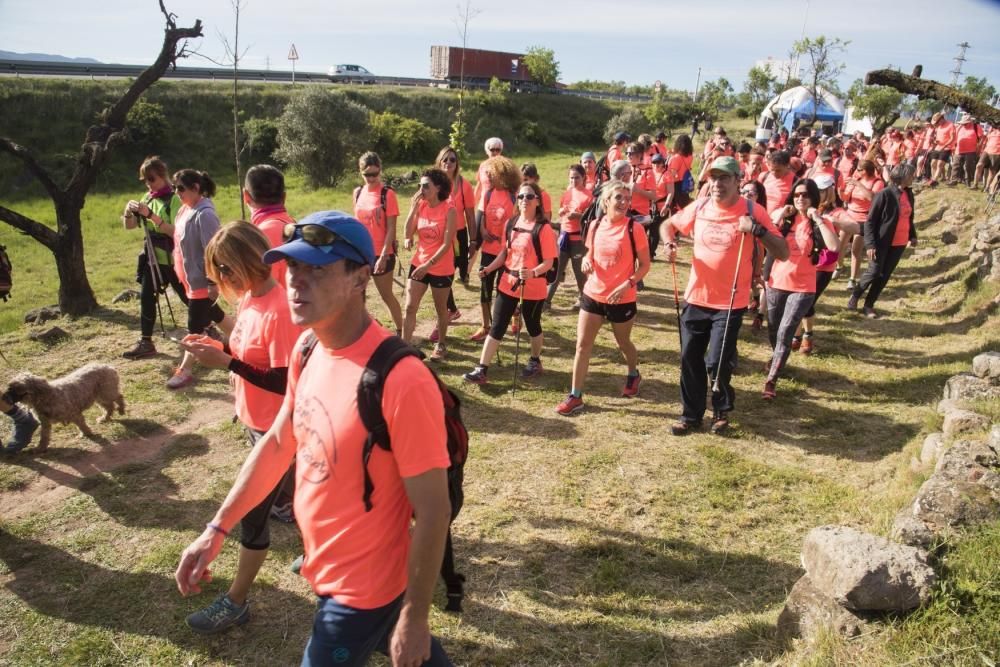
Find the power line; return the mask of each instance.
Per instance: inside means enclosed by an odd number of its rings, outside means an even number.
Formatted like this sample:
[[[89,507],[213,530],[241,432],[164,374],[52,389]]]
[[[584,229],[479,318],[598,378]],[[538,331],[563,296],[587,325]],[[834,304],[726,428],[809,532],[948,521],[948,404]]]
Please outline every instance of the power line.
[[[966,42],[956,45],[961,49],[959,55],[953,59],[956,64],[955,69],[950,72],[953,76],[951,83],[951,87],[956,87],[959,81],[960,75],[961,75],[962,65],[966,60],[965,55],[967,50],[971,46]]]

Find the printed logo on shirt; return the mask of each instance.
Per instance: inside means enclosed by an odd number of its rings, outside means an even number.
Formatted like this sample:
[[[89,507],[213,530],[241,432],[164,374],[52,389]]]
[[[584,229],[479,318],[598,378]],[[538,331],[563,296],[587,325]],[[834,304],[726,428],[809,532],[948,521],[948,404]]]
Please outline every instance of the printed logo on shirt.
[[[701,231],[701,240],[705,247],[714,252],[723,253],[729,250],[734,244],[734,233],[735,225],[729,224],[721,224],[710,221],[704,224]]]
[[[380,214],[381,210],[379,207],[378,209],[358,211],[358,218],[360,222],[373,229],[383,227]]]
[[[618,265],[622,259],[623,253],[621,245],[615,245],[610,247],[606,244],[600,244],[595,248],[594,255],[594,263],[601,267],[609,270]]]
[[[317,399],[310,397],[296,403],[294,414],[295,436],[298,444],[297,464],[302,472],[301,477],[304,481],[317,484],[325,482],[330,478],[332,467],[337,461],[337,446],[331,419],[324,407]],[[326,433],[317,432],[316,427],[322,428]]]
[[[441,226],[429,220],[421,219],[418,224],[418,233],[421,241],[428,243],[433,243],[440,242],[442,238],[442,230]]]

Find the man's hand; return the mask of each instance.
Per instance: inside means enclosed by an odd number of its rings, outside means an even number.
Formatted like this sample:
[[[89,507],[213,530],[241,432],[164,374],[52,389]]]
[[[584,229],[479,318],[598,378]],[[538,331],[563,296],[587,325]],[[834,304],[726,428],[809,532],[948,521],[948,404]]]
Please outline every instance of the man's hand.
[[[207,527],[202,534],[183,551],[180,562],[175,573],[175,579],[180,593],[184,596],[201,592],[201,583],[207,583],[213,580],[208,566],[214,561],[222,547],[224,536],[220,533]]]
[[[868,248],[866,251],[867,258],[871,261],[876,261],[877,252],[875,248]]]
[[[751,233],[753,228],[753,219],[749,216],[744,215],[740,217],[737,228],[739,232],[744,233]]]
[[[390,642],[390,656],[394,667],[418,667],[431,657],[431,635],[427,619],[418,620],[412,617],[404,606],[393,632]]]

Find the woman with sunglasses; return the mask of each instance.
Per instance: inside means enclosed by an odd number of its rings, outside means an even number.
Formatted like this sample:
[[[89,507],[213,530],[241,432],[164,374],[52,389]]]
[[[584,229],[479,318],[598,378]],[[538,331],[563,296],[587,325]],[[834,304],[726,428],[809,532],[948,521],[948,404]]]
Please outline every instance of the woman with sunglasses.
[[[832,225],[821,217],[817,208],[820,204],[820,194],[816,183],[810,179],[800,179],[793,184],[787,203],[773,212],[772,220],[786,240],[790,255],[784,260],[777,259],[772,263],[766,291],[768,324],[768,333],[773,352],[771,360],[767,366],[767,374],[762,396],[766,401],[776,398],[776,384],[788,358],[794,333],[814,300],[817,287],[817,269],[811,258],[814,250],[814,228],[820,232],[824,243],[829,248],[837,248],[838,238]]]
[[[430,286],[437,316],[439,339],[430,358],[434,361],[441,361],[446,353],[446,344],[449,319],[447,303],[455,271],[454,253],[452,248],[457,224],[455,208],[448,202],[451,191],[451,181],[443,169],[431,168],[423,172],[418,190],[413,196],[406,223],[404,245],[409,250],[413,245],[413,235],[418,235],[417,246],[412,259],[407,286],[403,339],[410,343],[415,328],[417,311],[426,290]]]
[[[642,225],[633,223],[627,214],[633,194],[629,185],[621,180],[612,180],[602,189],[601,202],[605,215],[592,223],[588,231],[587,253],[582,262],[582,270],[588,277],[583,292],[578,320],[577,339],[570,394],[556,407],[556,412],[564,416],[572,415],[584,407],[582,397],[594,341],[605,319],[610,322],[614,336],[627,364],[627,374],[621,394],[626,397],[637,396],[641,378],[638,368],[638,353],[630,338],[637,311],[637,284],[649,270],[650,262],[647,238]]]
[[[581,270],[581,263],[586,250],[582,236],[581,219],[583,214],[593,201],[593,193],[587,188],[585,168],[579,164],[572,164],[569,168],[569,184],[561,199],[559,211],[560,229],[558,240],[559,255],[556,280],[547,287],[546,306],[551,307],[552,300],[559,285],[564,281],[567,264],[571,264],[577,287],[577,297],[574,307],[578,309],[586,277]]]
[[[475,200],[472,187],[468,181],[461,176],[458,155],[452,147],[446,145],[439,153],[435,161],[436,166],[447,173],[453,185],[448,200],[455,210],[457,223],[456,238],[455,261],[460,280],[467,286],[469,266],[471,259],[469,254],[470,240],[475,241],[475,226],[474,222]],[[454,298],[454,286],[449,290],[448,303],[449,321],[454,322],[462,316]],[[438,342],[439,332],[436,326],[429,337],[431,342]]]
[[[521,374],[524,379],[534,378],[542,373],[541,354],[543,343],[541,316],[546,295],[546,276],[558,253],[554,233],[542,207],[542,192],[537,183],[526,182],[521,185],[517,196],[518,216],[510,222],[505,233],[505,244],[490,265],[479,270],[481,275],[502,269],[498,284],[498,292],[492,315],[492,327],[485,340],[479,362],[473,370],[463,376],[466,381],[481,385],[487,382],[488,364],[495,354],[519,305],[530,339],[530,357]],[[541,251],[541,257],[536,255],[535,238]]]
[[[218,292],[216,286],[208,278],[205,268],[205,249],[210,240],[219,229],[220,223],[211,199],[216,191],[216,185],[207,173],[191,169],[184,169],[175,173],[173,177],[175,191],[182,203],[174,221],[174,263],[180,280],[184,284],[188,301],[188,333],[201,335],[214,322],[227,334],[232,328],[232,320],[216,303]],[[185,352],[181,363],[167,383],[168,388],[177,389],[190,385],[195,379],[192,373],[195,359],[189,352]]]
[[[121,354],[124,358],[134,360],[152,356],[157,353],[152,337],[157,315],[158,288],[165,291],[166,286],[171,286],[184,304],[188,304],[186,293],[173,268],[173,220],[182,205],[169,180],[167,165],[157,156],[150,156],[145,159],[139,168],[139,179],[147,186],[147,192],[140,200],[131,200],[126,204],[122,218],[125,229],[136,229],[142,226],[144,235],[149,238],[138,258],[137,279],[141,286],[140,297],[140,326],[141,338],[135,346]],[[151,249],[155,257],[148,256]]]
[[[366,152],[359,159],[359,169],[365,184],[354,189],[354,216],[369,230],[377,256],[372,275],[372,279],[380,296],[390,313],[397,335],[401,334],[403,319],[401,305],[393,292],[393,273],[396,263],[396,225],[399,213],[398,203],[394,190],[386,187],[381,178],[382,165],[379,156],[373,152]]]
[[[484,182],[485,190],[478,201],[476,214],[477,222],[476,240],[470,251],[470,255],[478,249],[480,253],[480,269],[489,266],[495,260],[503,246],[503,237],[506,226],[515,213],[515,195],[521,183],[521,173],[517,166],[508,158],[499,155],[485,161]],[[479,341],[484,340],[491,327],[491,314],[494,288],[498,277],[497,272],[487,272],[484,276],[481,270],[480,297],[482,326],[470,336],[470,340]]]
[[[213,368],[229,369],[237,416],[243,426],[252,449],[273,423],[282,405],[286,387],[289,360],[302,329],[292,322],[285,292],[261,257],[271,248],[267,238],[254,224],[238,221],[223,226],[206,246],[204,255],[207,275],[218,286],[223,297],[237,308],[236,320],[227,346],[204,335],[190,334],[183,339],[184,348],[203,365]],[[286,483],[294,484],[294,466],[266,498],[242,519],[237,570],[227,592],[220,595],[206,608],[187,617],[187,624],[197,632],[207,634],[219,632],[248,620],[250,588],[267,555],[269,547],[269,514],[280,491]]]

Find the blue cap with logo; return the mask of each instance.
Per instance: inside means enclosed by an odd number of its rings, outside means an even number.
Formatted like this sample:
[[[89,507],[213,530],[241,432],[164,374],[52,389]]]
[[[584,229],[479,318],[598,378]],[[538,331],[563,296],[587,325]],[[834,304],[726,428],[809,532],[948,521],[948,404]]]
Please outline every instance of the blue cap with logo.
[[[355,218],[341,211],[321,211],[309,215],[295,223],[295,233],[289,241],[266,252],[262,258],[265,263],[272,264],[289,258],[305,264],[319,266],[331,264],[343,259],[348,259],[373,266],[375,262],[375,255],[372,238],[367,228]],[[303,228],[310,225],[316,225],[324,228],[335,235],[330,245],[314,245],[303,238]]]

